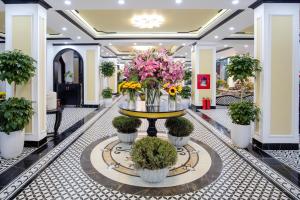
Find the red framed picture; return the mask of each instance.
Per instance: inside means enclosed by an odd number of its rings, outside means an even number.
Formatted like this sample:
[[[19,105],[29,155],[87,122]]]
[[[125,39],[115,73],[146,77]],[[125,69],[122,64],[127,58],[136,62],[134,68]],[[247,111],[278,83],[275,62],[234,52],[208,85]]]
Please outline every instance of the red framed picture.
[[[210,74],[199,74],[197,77],[198,89],[210,89]]]

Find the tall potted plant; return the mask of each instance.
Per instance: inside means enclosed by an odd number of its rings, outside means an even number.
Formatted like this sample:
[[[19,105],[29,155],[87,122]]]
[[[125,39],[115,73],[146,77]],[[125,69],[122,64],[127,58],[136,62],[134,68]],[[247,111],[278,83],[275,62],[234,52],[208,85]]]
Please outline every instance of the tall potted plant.
[[[171,144],[164,140],[154,137],[145,137],[134,144],[131,152],[131,156],[136,168],[139,175],[144,181],[152,183],[156,183],[161,182],[165,179],[169,172],[169,168],[175,164],[177,160],[177,152],[175,147]]]
[[[190,97],[191,99],[191,87],[187,86],[184,86],[182,89],[181,94],[180,92],[181,99],[181,103],[183,107],[188,108],[190,106],[191,102]]]
[[[102,62],[100,66],[100,70],[105,79],[105,84],[107,85],[103,86],[106,88],[102,91],[102,95],[104,99],[104,103],[105,107],[107,107],[111,106],[112,102],[112,95],[108,95],[110,90],[112,94],[112,90],[113,89],[109,88],[109,77],[112,77],[115,72],[115,65],[114,63],[109,61],[104,61],[106,62]]]
[[[17,98],[13,97],[15,98],[10,98],[0,103],[0,146],[1,156],[5,158],[12,158],[16,157],[21,154],[23,149],[24,143],[24,128],[29,122],[33,114],[32,102],[23,98]],[[6,81],[13,86],[14,95],[16,95],[16,89],[17,85],[25,84],[34,76],[35,72],[34,59],[18,50],[4,52],[0,54],[0,81]]]
[[[229,77],[233,77],[233,80],[240,82],[241,86],[240,102],[231,104],[229,107],[229,114],[232,120],[231,135],[232,140],[235,145],[241,148],[245,148],[249,145],[251,137],[251,122],[259,120],[259,116],[260,110],[256,105],[250,102],[245,101],[243,98],[245,88],[245,84],[248,80],[251,77],[255,78],[257,73],[261,71],[261,67],[259,61],[259,60],[253,58],[248,54],[243,55],[237,55],[230,58],[230,62],[227,66],[226,70]]]

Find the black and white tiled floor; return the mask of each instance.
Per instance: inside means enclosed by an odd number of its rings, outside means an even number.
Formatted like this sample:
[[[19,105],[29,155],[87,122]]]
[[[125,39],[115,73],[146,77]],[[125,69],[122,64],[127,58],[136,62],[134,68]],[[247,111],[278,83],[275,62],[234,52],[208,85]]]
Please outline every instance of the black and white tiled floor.
[[[279,199],[300,198],[300,191],[298,187],[274,172],[262,163],[260,163],[242,150],[235,150],[225,138],[218,137],[203,126],[191,112],[185,116],[195,124],[195,130],[192,137],[210,146],[221,157],[223,164],[222,172],[218,179],[211,184],[196,191],[170,197],[153,197],[129,194],[106,188],[94,181],[85,174],[80,165],[80,160],[81,154],[88,145],[101,138],[114,134],[116,131],[111,124],[112,118],[120,114],[116,105],[102,116],[77,140],[67,149],[50,165],[35,178],[15,199],[131,199],[214,199]],[[0,191],[0,198],[4,199],[10,195],[10,190],[17,186],[23,184],[15,182]],[[159,120],[157,124],[159,131],[165,131],[163,124],[164,120]],[[145,130],[147,126],[145,120],[140,130]],[[33,170],[22,175],[26,177],[28,173],[33,173]],[[19,177],[18,181],[22,181],[23,177]],[[55,149],[52,151],[61,151],[59,150]],[[41,165],[44,163],[37,163]]]
[[[300,150],[268,150],[264,152],[268,153],[271,156],[275,158],[281,162],[285,163],[288,166],[300,173]]]
[[[82,119],[89,114],[95,110],[95,108],[65,108],[63,111],[63,115],[61,125],[59,129],[60,133],[66,130],[78,121]],[[35,148],[29,148],[25,147],[22,154],[16,158],[12,159],[4,159],[0,157],[0,174],[7,170],[9,168],[17,163],[26,157],[34,151],[37,149]],[[48,132],[53,132],[53,129],[55,121],[55,115],[47,115],[47,126]]]

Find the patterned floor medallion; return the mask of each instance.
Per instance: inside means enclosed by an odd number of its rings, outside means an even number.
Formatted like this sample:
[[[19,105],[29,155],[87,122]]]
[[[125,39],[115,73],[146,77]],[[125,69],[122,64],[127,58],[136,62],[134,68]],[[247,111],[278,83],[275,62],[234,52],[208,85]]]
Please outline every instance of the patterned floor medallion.
[[[222,162],[220,157],[210,148],[206,145],[196,140],[191,140],[188,145],[181,148],[177,148],[178,159],[176,164],[170,168],[170,171],[167,177],[162,183],[152,184],[142,181],[137,172],[131,159],[130,153],[132,148],[132,144],[121,143],[115,135],[114,137],[106,138],[96,141],[86,148],[81,157],[81,164],[84,171],[93,179],[103,185],[121,191],[119,192],[134,193],[143,191],[143,195],[148,195],[155,196],[155,194],[164,195],[171,195],[189,192],[203,187],[211,183],[220,175],[222,167]],[[158,136],[162,139],[167,140],[166,134],[159,134]],[[146,133],[140,133],[138,139],[146,136]]]

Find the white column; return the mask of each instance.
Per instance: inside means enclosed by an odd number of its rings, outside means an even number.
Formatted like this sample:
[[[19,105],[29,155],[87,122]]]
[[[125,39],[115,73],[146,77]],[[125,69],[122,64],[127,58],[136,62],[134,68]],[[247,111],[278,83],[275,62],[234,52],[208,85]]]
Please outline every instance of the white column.
[[[299,38],[299,4],[295,3],[266,3],[261,5],[254,10],[255,15],[254,19],[255,27],[255,57],[260,60],[263,68],[262,72],[258,74],[255,86],[255,102],[261,109],[261,114],[260,121],[255,124],[254,133],[254,142],[256,142],[264,148],[268,148],[272,145],[267,144],[289,144],[282,148],[298,148],[299,138],[299,132],[298,128],[299,118],[298,114],[299,108],[299,85],[298,76],[300,63]]]

